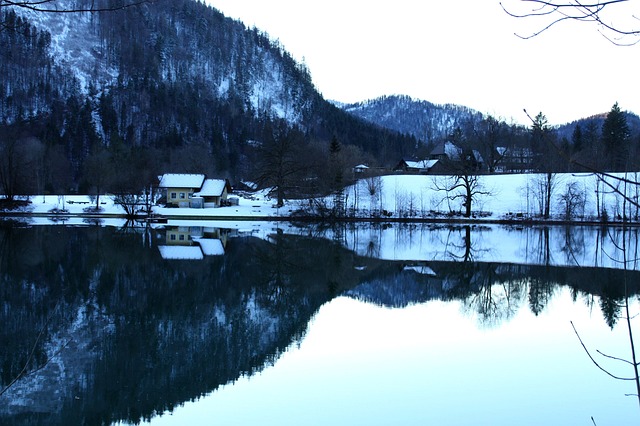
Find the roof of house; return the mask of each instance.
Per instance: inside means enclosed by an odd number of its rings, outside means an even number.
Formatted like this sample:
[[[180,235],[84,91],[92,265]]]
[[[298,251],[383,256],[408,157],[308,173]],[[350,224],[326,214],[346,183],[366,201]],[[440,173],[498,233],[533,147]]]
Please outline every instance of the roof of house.
[[[201,190],[192,194],[197,197],[216,196],[220,196],[222,195],[227,184],[227,181],[224,179],[206,179],[202,185]]]
[[[439,156],[446,155],[449,159],[454,160],[459,159],[462,153],[462,149],[457,146],[454,143],[447,141],[443,142],[439,142],[436,146],[432,151],[430,155],[433,156]]]
[[[157,246],[163,259],[172,260],[200,260],[204,258],[204,256],[200,246],[170,246],[165,245],[161,246]]]
[[[225,251],[224,252],[224,247],[220,239],[201,238],[195,238],[193,240],[199,244],[203,253],[208,256],[224,255]]]
[[[201,188],[205,179],[205,174],[165,174],[161,176],[159,186],[161,188]]]
[[[439,160],[424,160],[414,161],[404,160],[404,161],[408,168],[419,169],[429,169],[433,167],[438,161]]]
[[[478,150],[472,150],[473,154],[476,161],[482,163],[484,162],[483,158],[481,154]]]

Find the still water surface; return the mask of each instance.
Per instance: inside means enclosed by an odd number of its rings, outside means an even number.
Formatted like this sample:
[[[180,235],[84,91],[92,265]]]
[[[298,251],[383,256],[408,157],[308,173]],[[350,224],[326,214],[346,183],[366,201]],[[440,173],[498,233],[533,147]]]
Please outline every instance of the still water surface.
[[[595,351],[630,360],[629,332],[624,318],[625,286],[632,314],[640,312],[637,295],[639,275],[614,262],[604,267],[570,264],[578,259],[625,258],[606,240],[620,234],[635,247],[635,235],[584,228],[509,229],[501,227],[466,228],[356,227],[340,230],[286,227],[270,224],[218,227],[216,223],[151,229],[0,225],[0,267],[3,328],[0,351],[3,389],[27,365],[30,371],[0,396],[0,424],[150,424],[293,425],[486,424],[497,425],[578,425],[601,424],[636,424],[640,417],[634,382],[616,380],[598,369],[587,355],[572,327],[573,322],[588,349],[601,366],[619,376],[632,377],[633,369],[621,361],[606,358]],[[579,237],[566,257],[567,235]]]

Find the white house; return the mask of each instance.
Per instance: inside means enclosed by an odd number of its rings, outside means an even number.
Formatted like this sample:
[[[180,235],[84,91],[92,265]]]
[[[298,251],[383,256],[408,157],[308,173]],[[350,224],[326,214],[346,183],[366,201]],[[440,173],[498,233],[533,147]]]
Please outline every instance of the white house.
[[[165,174],[160,177],[159,188],[160,188],[166,191],[166,202],[168,206],[189,207],[193,194],[201,189],[205,180],[205,174]]]
[[[205,174],[165,174],[160,177],[159,188],[166,190],[166,202],[167,206],[187,207],[219,207],[225,203],[228,195],[231,191],[231,186],[227,179],[206,179]]]

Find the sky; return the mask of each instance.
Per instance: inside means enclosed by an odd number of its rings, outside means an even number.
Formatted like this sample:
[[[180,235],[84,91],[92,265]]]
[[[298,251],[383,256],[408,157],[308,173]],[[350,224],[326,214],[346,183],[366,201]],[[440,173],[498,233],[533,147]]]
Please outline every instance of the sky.
[[[268,33],[271,39],[278,40],[293,57],[308,66],[315,86],[326,99],[351,103],[397,94],[441,104],[448,103],[463,105],[508,121],[529,124],[524,108],[534,117],[539,111],[546,115],[550,124],[561,124],[600,113],[607,113],[616,101],[621,109],[640,114],[640,88],[637,69],[640,64],[640,46],[617,46],[603,37],[593,24],[566,21],[531,39],[523,40],[514,34],[528,35],[546,25],[546,21],[514,18],[505,13],[498,0],[396,0],[392,2],[378,0],[204,0],[227,16]],[[606,19],[624,25],[633,14],[631,5],[614,5],[605,10],[612,12]],[[519,0],[503,0],[503,5],[516,13],[531,8]]]

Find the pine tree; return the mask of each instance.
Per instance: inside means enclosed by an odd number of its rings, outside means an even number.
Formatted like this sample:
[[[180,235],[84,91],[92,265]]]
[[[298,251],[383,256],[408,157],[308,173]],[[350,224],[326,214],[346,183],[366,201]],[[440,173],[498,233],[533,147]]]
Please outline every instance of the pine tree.
[[[540,187],[543,203],[542,214],[545,219],[550,218],[550,208],[554,185],[555,180],[553,170],[554,170],[553,155],[550,149],[552,133],[552,130],[545,115],[540,111],[532,121],[531,134],[531,144],[532,150],[535,156],[535,164],[539,171],[544,172],[544,178],[540,183]]]
[[[332,173],[333,182],[332,183],[332,191],[334,195],[334,209],[336,216],[343,216],[344,212],[344,206],[343,169],[342,160],[340,155],[341,149],[341,145],[335,135],[331,139],[329,150],[330,158],[330,166]]]
[[[629,151],[630,135],[630,131],[627,123],[625,114],[620,109],[617,102],[616,102],[607,116],[602,126],[602,143],[604,147],[604,154],[608,160],[608,164],[611,169],[621,171],[626,167],[626,160]]]
[[[577,124],[573,132],[572,136],[573,152],[577,152],[581,151],[584,147],[584,139],[582,133],[582,129],[580,125],[581,124]]]

